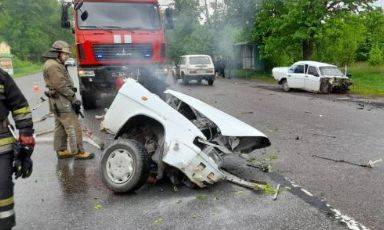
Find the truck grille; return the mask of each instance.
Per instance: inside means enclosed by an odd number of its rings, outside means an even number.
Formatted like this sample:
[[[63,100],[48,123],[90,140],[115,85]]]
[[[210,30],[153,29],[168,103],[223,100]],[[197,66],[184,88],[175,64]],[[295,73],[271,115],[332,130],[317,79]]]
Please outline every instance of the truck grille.
[[[113,60],[120,59],[118,60],[125,59],[151,59],[152,57],[152,44],[114,44],[110,45],[94,45],[93,47],[94,55],[97,60]]]

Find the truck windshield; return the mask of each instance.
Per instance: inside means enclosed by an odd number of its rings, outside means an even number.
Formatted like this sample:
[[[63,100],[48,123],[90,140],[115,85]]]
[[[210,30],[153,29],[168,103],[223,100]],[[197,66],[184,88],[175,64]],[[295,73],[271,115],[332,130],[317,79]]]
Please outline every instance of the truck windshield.
[[[211,62],[209,58],[207,57],[191,57],[189,58],[190,64],[194,65],[203,64],[211,64]]]
[[[79,10],[77,13],[77,21],[80,29],[135,29],[154,30],[159,29],[161,25],[159,13],[157,5],[144,3],[115,3],[107,2],[85,2],[81,8],[82,11],[88,11],[88,18],[83,22],[80,17],[81,13]]]
[[[322,75],[329,76],[343,76],[343,74],[337,67],[329,66],[324,66],[326,67],[321,67],[319,68]]]

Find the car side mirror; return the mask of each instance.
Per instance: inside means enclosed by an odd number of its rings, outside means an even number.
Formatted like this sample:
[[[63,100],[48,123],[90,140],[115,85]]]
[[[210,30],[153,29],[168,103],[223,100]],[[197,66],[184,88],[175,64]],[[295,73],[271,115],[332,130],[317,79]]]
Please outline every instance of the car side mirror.
[[[78,1],[80,2],[76,2],[74,6],[74,8],[76,11],[80,9],[83,5],[83,1]]]
[[[88,13],[85,9],[84,13],[83,11],[81,15],[81,20],[84,21],[88,18]]]
[[[165,11],[165,28],[168,29],[172,29],[174,28],[173,11],[171,8],[166,8]]]

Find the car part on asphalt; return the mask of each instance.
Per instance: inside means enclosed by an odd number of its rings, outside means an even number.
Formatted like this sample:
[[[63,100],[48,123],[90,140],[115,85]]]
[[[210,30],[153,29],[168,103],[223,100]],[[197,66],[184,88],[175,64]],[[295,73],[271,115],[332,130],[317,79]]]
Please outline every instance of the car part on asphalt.
[[[262,189],[263,185],[241,179],[221,169],[221,165],[224,157],[230,154],[247,154],[256,149],[268,147],[270,143],[269,139],[261,132],[239,120],[203,102],[194,98],[176,91],[169,90],[165,91],[167,98],[166,102],[150,92],[133,79],[128,79],[125,84],[119,91],[111,106],[108,110],[101,125],[102,129],[115,135],[116,141],[104,151],[101,164],[102,174],[104,183],[115,192],[128,192],[137,189],[141,186],[143,174],[146,177],[147,166],[141,160],[146,159],[146,154],[148,154],[147,164],[150,165],[150,174],[156,175],[157,180],[162,179],[165,175],[173,177],[173,181],[189,181],[199,187],[204,187],[222,180],[227,180],[245,187],[256,189]],[[141,155],[140,160],[131,162],[136,163],[133,168],[146,173],[140,174],[131,173],[127,165],[131,161],[125,160],[125,165],[115,165],[108,160],[112,153],[117,149],[122,149],[126,145],[132,145],[134,141],[136,147],[126,148],[126,152],[119,155],[131,155],[133,159]],[[107,171],[118,171],[119,167],[124,168],[123,173],[108,174]],[[120,182],[121,178],[126,179],[122,187]],[[139,148],[139,144],[147,151],[145,153]],[[112,179],[114,174],[118,175],[118,180]],[[133,176],[128,178],[128,174]]]
[[[348,161],[341,159],[334,159],[326,157],[316,155],[312,155],[312,157],[318,158],[326,160],[331,161],[338,163],[344,163],[357,166],[369,168],[373,168],[375,164],[376,164],[383,161],[382,159],[377,160],[373,161],[369,160],[370,161],[366,164],[361,164]]]

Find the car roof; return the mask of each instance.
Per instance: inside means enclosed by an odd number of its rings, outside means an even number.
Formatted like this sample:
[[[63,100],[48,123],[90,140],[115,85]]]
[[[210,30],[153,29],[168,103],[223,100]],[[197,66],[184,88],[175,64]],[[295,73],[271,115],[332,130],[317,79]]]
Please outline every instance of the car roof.
[[[201,56],[206,57],[211,57],[209,55],[201,54],[196,54],[192,55],[184,55],[180,57],[203,57]]]
[[[336,67],[336,66],[331,64],[325,63],[314,61],[299,61],[293,64],[296,65],[300,64],[305,65],[309,65],[317,67],[321,67],[328,66]]]

